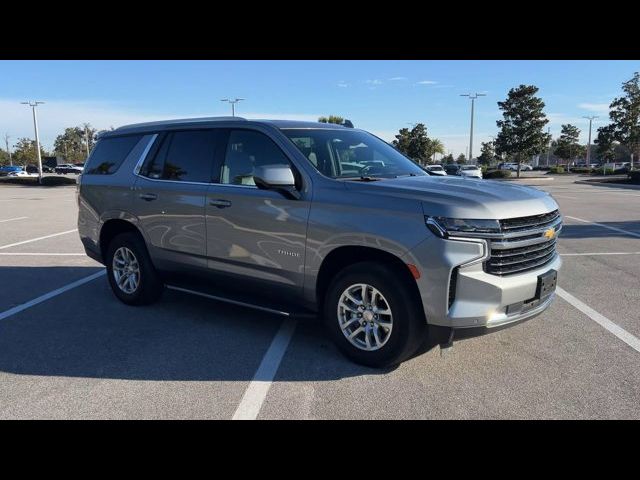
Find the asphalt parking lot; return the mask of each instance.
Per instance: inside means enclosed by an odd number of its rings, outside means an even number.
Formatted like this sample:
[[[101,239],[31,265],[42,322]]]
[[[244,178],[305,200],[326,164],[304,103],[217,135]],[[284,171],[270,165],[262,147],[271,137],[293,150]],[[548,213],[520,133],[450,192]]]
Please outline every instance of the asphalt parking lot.
[[[109,419],[220,419],[243,418],[274,419],[638,419],[640,414],[640,190],[577,184],[574,177],[532,182],[556,197],[566,221],[558,245],[564,264],[559,276],[559,295],[546,313],[522,324],[489,335],[458,341],[445,356],[436,347],[388,372],[355,366],[340,355],[315,322],[291,320],[168,290],[160,303],[147,307],[128,307],[117,301],[110,291],[101,266],[84,255],[76,230],[75,187],[42,188],[0,184],[0,418]]]

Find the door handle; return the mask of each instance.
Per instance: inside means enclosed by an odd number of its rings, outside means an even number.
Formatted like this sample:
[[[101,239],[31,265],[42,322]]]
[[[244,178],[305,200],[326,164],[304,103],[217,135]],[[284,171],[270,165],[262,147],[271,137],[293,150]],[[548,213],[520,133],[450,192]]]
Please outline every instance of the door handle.
[[[214,206],[218,208],[226,208],[231,206],[232,204],[230,201],[222,199],[214,199],[216,200],[211,200],[209,201],[209,205]]]
[[[155,200],[159,197],[155,194],[149,193],[144,193],[139,195],[139,198],[144,199],[142,200],[149,201]]]

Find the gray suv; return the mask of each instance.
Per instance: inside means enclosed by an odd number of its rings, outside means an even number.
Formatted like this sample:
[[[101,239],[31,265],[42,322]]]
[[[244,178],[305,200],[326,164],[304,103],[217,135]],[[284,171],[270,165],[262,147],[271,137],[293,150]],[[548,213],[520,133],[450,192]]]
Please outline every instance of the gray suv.
[[[79,233],[87,254],[107,266],[109,283],[115,295],[127,305],[142,305],[157,301],[166,287],[283,315],[320,317],[339,349],[354,361],[377,368],[395,365],[420,351],[428,341],[450,346],[455,334],[481,333],[536,316],[552,302],[560,260],[555,248],[562,221],[556,202],[547,193],[515,184],[458,177],[433,177],[387,143],[364,131],[332,124],[244,119],[229,117],[165,121],[125,126],[103,134],[88,159],[78,187]]]

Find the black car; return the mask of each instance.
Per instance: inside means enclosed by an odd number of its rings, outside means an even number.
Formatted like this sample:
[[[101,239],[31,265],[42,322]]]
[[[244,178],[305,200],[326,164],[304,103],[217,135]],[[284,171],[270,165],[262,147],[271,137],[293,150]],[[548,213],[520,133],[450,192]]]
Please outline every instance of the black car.
[[[445,164],[444,166],[445,172],[446,170],[447,175],[459,175],[460,170],[460,166],[456,164]]]

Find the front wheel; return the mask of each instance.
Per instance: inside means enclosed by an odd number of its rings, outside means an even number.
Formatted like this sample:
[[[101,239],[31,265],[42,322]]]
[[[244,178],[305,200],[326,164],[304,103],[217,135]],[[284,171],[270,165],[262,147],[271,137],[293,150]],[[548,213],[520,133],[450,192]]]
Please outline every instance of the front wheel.
[[[375,262],[362,262],[345,268],[333,279],[326,295],[324,309],[324,321],[333,340],[342,353],[357,363],[373,367],[382,368],[394,366],[410,357],[425,339],[426,331],[426,323],[419,300],[412,295],[409,283],[410,279],[395,267]]]

